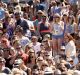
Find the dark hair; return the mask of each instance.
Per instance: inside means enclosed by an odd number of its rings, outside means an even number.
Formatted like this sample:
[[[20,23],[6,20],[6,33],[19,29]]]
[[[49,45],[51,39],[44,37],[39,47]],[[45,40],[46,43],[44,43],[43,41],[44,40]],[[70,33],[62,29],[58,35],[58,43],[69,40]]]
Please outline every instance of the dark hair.
[[[49,20],[50,22],[53,21],[53,16],[50,16]]]

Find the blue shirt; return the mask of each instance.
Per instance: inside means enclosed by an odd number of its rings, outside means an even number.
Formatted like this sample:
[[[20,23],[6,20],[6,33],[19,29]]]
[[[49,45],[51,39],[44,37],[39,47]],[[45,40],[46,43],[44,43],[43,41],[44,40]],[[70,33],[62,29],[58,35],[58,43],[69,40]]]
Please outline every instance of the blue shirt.
[[[5,16],[5,12],[3,8],[0,8],[0,20],[4,18]]]

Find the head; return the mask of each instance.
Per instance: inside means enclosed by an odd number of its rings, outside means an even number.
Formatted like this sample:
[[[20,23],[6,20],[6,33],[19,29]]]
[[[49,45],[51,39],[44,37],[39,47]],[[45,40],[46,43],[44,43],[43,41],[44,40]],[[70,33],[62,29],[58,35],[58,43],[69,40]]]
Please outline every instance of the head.
[[[15,35],[19,36],[23,35],[23,28],[22,27],[18,25],[16,28],[15,33]]]
[[[67,43],[72,40],[74,41],[73,37],[69,34],[65,34],[65,37],[64,38],[66,43]]]
[[[75,21],[75,17],[72,15],[71,14],[68,18],[68,22],[71,24],[73,24]]]
[[[10,41],[8,39],[4,38],[2,38],[1,41],[1,46],[4,48],[6,48],[10,46]]]
[[[28,19],[28,14],[24,12],[23,15],[24,19]]]
[[[43,13],[42,16],[42,21],[45,22],[46,22],[47,17],[45,13]]]
[[[21,12],[16,12],[14,15],[16,20],[19,20],[21,17]]]
[[[61,20],[61,17],[57,12],[54,16],[54,22],[57,23]]]
[[[22,59],[20,58],[19,58],[15,60],[13,66],[15,68],[16,68],[20,69],[23,65],[24,63]]]
[[[37,36],[32,36],[31,40],[32,40],[33,43],[38,41],[38,40]]]
[[[4,48],[3,51],[5,59],[6,58],[8,58],[10,54],[10,48]]]
[[[0,70],[2,70],[2,69],[5,65],[6,62],[4,58],[2,57],[0,57]]]

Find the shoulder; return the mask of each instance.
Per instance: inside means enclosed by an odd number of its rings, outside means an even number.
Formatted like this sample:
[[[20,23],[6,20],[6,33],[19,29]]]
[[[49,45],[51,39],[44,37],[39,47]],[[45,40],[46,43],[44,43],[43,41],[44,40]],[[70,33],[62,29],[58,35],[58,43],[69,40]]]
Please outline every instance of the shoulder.
[[[7,74],[10,74],[11,72],[11,70],[9,68],[5,67],[4,66],[3,72]]]

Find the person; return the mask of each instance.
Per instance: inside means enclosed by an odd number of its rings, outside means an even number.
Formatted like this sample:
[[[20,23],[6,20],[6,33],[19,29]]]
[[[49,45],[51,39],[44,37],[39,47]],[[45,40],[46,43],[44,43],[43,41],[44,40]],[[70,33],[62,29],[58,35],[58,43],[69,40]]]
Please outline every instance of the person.
[[[7,74],[11,74],[11,70],[9,68],[5,67],[5,62],[6,62],[4,58],[2,57],[0,57],[0,72]]]
[[[54,49],[53,54],[55,55],[60,53],[60,49],[62,42],[62,40],[64,36],[64,22],[61,21],[61,19],[60,15],[56,13],[54,16],[53,26],[52,24],[51,29],[52,34],[53,46],[53,51]]]
[[[77,24],[75,22],[75,18],[72,14],[72,17],[71,14],[68,18],[68,22],[66,26],[66,33],[70,33],[74,38],[75,36],[75,35],[77,32]]]
[[[37,53],[42,50],[40,48],[41,43],[38,42],[38,40],[37,36],[32,36],[32,40],[31,38],[33,47],[32,47],[34,50],[37,57]]]
[[[42,16],[42,21],[39,25],[38,27],[39,29],[40,34],[43,40],[43,36],[47,34],[50,34],[51,36],[50,28],[51,30],[49,22],[47,21],[47,17],[44,12]]]
[[[20,12],[16,12],[14,15],[16,20],[16,24],[15,22],[16,28],[18,24],[19,25],[23,28],[23,34],[26,34],[27,32],[28,29],[29,31],[29,27],[27,21],[25,19],[21,18],[21,13]]]
[[[2,1],[0,1],[0,20],[3,20],[5,17],[5,10],[4,10]]]
[[[70,34],[66,34],[64,38],[65,38],[66,45],[65,48],[65,54],[67,58],[72,58],[74,61],[74,59],[76,56],[76,48],[75,43],[73,38]]]
[[[16,36],[17,34],[18,39],[20,43],[20,44],[23,48],[24,50],[24,48],[26,45],[26,44],[30,43],[30,41],[28,37],[26,36],[24,36],[23,32],[23,28],[21,26],[17,26],[15,32],[14,32]]]

